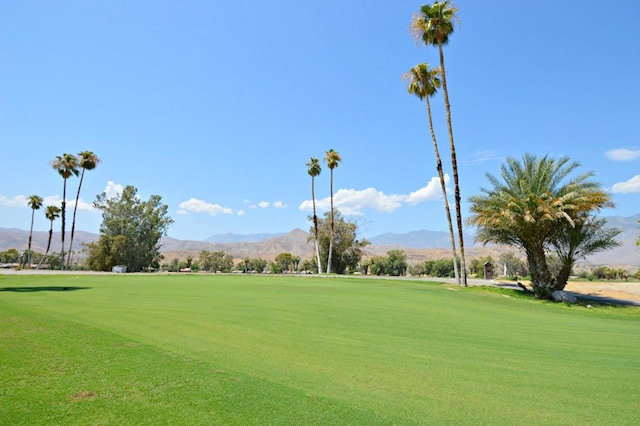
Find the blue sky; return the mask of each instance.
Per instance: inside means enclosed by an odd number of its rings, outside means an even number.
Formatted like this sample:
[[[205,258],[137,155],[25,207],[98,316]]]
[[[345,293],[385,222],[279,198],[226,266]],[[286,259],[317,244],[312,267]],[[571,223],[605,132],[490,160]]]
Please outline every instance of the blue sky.
[[[309,229],[310,180],[304,163],[333,147],[344,159],[335,172],[336,207],[357,220],[364,236],[420,230],[447,230],[424,104],[408,94],[401,75],[420,61],[438,65],[437,50],[416,45],[408,29],[412,14],[419,9],[420,1],[184,1],[25,1],[0,3],[0,140],[3,176],[0,186],[0,227],[30,228],[30,213],[25,198],[38,193],[49,204],[61,202],[62,180],[48,163],[57,155],[92,150],[102,159],[100,166],[86,174],[76,228],[97,233],[102,217],[90,207],[97,194],[133,184],[145,200],[151,194],[161,195],[175,221],[168,234],[175,238],[200,240],[219,233],[287,232],[295,228]],[[568,156],[610,191],[617,207],[602,214],[628,216],[639,213],[640,181],[640,3],[630,0],[611,3],[575,0],[526,2],[458,0],[460,23],[445,51],[464,214],[468,212],[467,199],[486,185],[485,173],[497,174],[504,158],[530,152],[537,155]],[[435,124],[446,173],[452,174],[442,96],[432,98]],[[328,208],[329,170],[325,167],[315,183],[318,205]],[[35,230],[49,230],[42,210],[36,216]],[[70,179],[68,192],[75,195],[78,179]]]

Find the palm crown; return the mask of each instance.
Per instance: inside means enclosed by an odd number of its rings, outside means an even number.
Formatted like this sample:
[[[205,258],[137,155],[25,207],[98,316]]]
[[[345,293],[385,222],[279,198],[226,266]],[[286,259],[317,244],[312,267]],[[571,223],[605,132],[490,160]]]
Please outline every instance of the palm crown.
[[[415,94],[421,101],[426,97],[433,97],[441,86],[440,73],[439,68],[429,68],[429,63],[421,63],[411,68],[408,72],[403,75],[403,80],[409,80],[407,89],[410,94]]]

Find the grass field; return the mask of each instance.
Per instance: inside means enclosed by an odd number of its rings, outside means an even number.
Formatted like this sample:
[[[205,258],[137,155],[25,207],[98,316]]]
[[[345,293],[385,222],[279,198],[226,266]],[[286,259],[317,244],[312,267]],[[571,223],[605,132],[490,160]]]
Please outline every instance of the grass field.
[[[203,275],[0,275],[0,425],[67,424],[90,425],[115,424],[235,424],[239,425],[290,424],[297,425],[370,424],[637,424],[640,414],[640,308],[591,308],[534,301],[504,290],[466,289],[421,282],[345,278]]]

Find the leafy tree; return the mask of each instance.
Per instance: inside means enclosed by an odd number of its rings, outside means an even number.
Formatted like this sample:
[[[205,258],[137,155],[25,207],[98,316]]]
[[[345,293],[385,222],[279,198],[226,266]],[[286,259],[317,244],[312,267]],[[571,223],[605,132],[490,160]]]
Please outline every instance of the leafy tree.
[[[315,177],[321,174],[321,167],[318,158],[311,157],[310,162],[306,163],[308,169],[308,173],[311,177],[311,188],[313,209],[314,239],[315,248],[318,273],[322,273],[322,266],[320,260],[320,254],[318,240],[318,220],[316,212],[315,191]]]
[[[410,275],[413,276],[421,276],[425,274],[425,266],[424,262],[420,262],[412,265],[409,265],[408,270]]]
[[[20,256],[20,252],[16,249],[15,248],[11,248],[5,251],[1,252],[0,253],[0,262],[5,263],[14,263],[18,262]]]
[[[391,250],[386,253],[386,256],[374,256],[369,261],[369,266],[372,275],[405,276],[408,266],[406,259],[406,254],[401,250]]]
[[[49,253],[53,232],[53,224],[54,220],[60,217],[60,213],[61,209],[56,206],[47,206],[45,212],[45,216],[50,222],[50,228],[48,237],[48,241],[46,251],[44,255],[38,264],[36,269],[39,269],[41,265],[44,261]]]
[[[409,80],[408,92],[415,95],[421,100],[425,100],[427,110],[428,122],[436,160],[436,165],[441,185],[449,231],[450,240],[452,251],[452,261],[456,282],[460,285],[461,283],[457,265],[457,261],[456,246],[446,187],[446,182],[436,136],[433,125],[431,108],[429,98],[433,96],[437,93],[437,89],[441,86],[441,81],[439,77],[440,71],[436,68],[429,68],[429,63],[422,63],[415,66],[403,76],[403,79]]]
[[[547,249],[554,244],[557,248],[563,245],[578,247],[580,243],[568,241],[580,233],[576,227],[592,212],[605,207],[613,207],[610,197],[597,182],[590,180],[592,173],[585,173],[569,179],[571,174],[580,164],[576,162],[570,163],[568,157],[553,159],[546,156],[540,158],[526,153],[521,162],[510,156],[501,167],[502,181],[490,174],[486,175],[493,188],[480,190],[483,194],[470,197],[472,215],[468,222],[478,227],[476,239],[486,244],[490,242],[520,247],[525,251],[535,296],[539,298],[550,298],[553,291],[563,289],[566,283],[561,276],[552,276],[546,257]],[[575,259],[575,252],[568,258]]]
[[[429,276],[438,277],[446,277],[450,278],[454,276],[453,267],[449,260],[445,259],[438,259],[434,260],[429,260],[425,261],[424,266],[424,271],[425,275]]]
[[[62,224],[61,235],[61,258],[63,261],[61,266],[61,270],[64,269],[65,247],[66,208],[66,187],[68,178],[73,175],[78,176],[78,162],[76,157],[71,154],[65,153],[61,156],[58,156],[50,163],[54,170],[56,170],[63,179],[63,193],[61,207],[61,220]]]
[[[512,253],[502,253],[499,258],[499,265],[504,268],[506,265],[506,270],[508,275],[514,277],[521,276],[519,277],[525,276],[529,274],[527,267],[526,262],[521,259]]]
[[[334,258],[333,253],[333,247],[335,234],[334,217],[333,190],[333,171],[339,164],[342,160],[341,156],[337,152],[331,149],[325,152],[325,156],[324,160],[327,164],[330,170],[330,216],[331,220],[330,225],[330,234],[327,265],[327,273],[331,273],[332,267],[332,262]]]
[[[291,253],[284,252],[277,255],[274,262],[278,271],[278,273],[286,271],[289,272],[293,272],[297,271],[298,265],[300,261],[300,258],[291,254]]]
[[[35,212],[36,210],[40,209],[43,203],[43,199],[38,195],[31,195],[28,199],[28,206],[32,209],[32,213],[30,230],[28,244],[27,258],[25,263],[30,269],[31,263],[31,249],[33,228]]]
[[[439,68],[442,85],[450,147],[454,182],[456,214],[460,252],[462,282],[466,287],[467,283],[462,219],[461,214],[461,201],[456,152],[455,147],[451,117],[451,110],[448,91],[443,46],[448,44],[450,37],[453,33],[458,20],[457,13],[457,7],[449,0],[435,1],[432,5],[422,5],[420,11],[414,14],[411,25],[416,39],[421,41],[428,46],[438,46],[440,64]]]
[[[73,243],[75,232],[76,215],[78,206],[79,199],[85,171],[88,170],[92,170],[98,165],[101,160],[91,151],[83,151],[79,153],[77,158],[79,166],[82,170],[80,174],[80,179],[77,191],[75,203],[73,212],[72,225],[70,239],[69,253],[67,261],[67,268],[70,265]]]
[[[343,218],[339,211],[335,210],[333,215],[329,212],[325,212],[324,219],[318,219],[319,235],[319,242],[321,253],[321,261],[328,262],[329,249],[332,238],[331,223],[332,215],[334,219],[333,246],[333,251],[331,252],[333,269],[335,273],[342,274],[355,271],[362,257],[362,248],[366,246],[369,242],[365,240],[359,240],[357,234],[358,228],[355,222],[348,221]]]
[[[211,272],[215,272],[220,271],[226,273],[231,272],[234,266],[233,256],[227,254],[223,251],[215,251],[211,252],[206,250],[200,252],[198,263],[200,270]]]
[[[317,265],[315,260],[313,259],[305,259],[301,262],[300,266],[300,270],[303,271],[313,271],[317,272]]]
[[[403,250],[399,250],[391,250],[387,252],[387,274],[391,276],[405,276],[408,266],[405,253]]]
[[[263,273],[268,263],[265,259],[261,258],[251,258],[249,262],[249,269],[250,271],[254,271],[258,273]]]
[[[373,275],[381,276],[386,274],[387,258],[383,256],[372,256],[368,261],[368,268],[372,276]]]
[[[101,236],[98,242],[90,245],[88,264],[100,265],[91,269],[109,270],[114,266],[120,264],[127,266],[128,271],[137,272],[150,267],[157,268],[161,259],[159,251],[161,237],[166,235],[167,229],[173,222],[167,211],[169,207],[161,202],[161,197],[157,195],[151,195],[148,201],[142,201],[137,194],[137,189],[132,186],[126,186],[119,197],[108,198],[106,193],[100,194],[93,203],[94,207],[102,211],[102,223],[100,227]]]

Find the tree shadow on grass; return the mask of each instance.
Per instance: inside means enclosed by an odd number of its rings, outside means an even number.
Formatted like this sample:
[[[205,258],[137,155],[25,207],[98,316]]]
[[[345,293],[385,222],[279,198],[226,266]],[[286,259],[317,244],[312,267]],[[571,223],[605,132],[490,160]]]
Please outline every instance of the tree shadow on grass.
[[[90,287],[85,287],[63,286],[37,286],[35,287],[8,287],[0,288],[0,293],[1,291],[25,293],[31,292],[50,291],[72,291],[79,290],[90,289]]]

